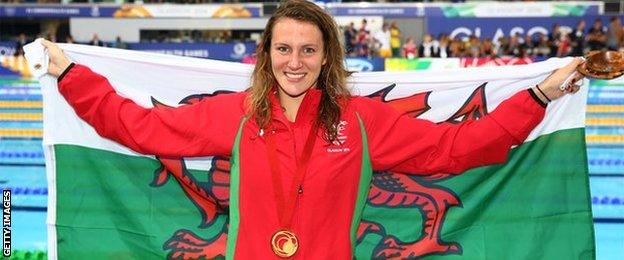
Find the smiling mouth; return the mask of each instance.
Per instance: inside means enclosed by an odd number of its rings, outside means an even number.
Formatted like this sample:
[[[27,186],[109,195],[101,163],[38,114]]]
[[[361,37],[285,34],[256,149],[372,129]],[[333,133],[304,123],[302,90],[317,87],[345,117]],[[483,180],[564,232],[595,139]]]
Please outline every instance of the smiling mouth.
[[[307,73],[294,73],[284,72],[284,75],[290,80],[299,80],[303,78]]]

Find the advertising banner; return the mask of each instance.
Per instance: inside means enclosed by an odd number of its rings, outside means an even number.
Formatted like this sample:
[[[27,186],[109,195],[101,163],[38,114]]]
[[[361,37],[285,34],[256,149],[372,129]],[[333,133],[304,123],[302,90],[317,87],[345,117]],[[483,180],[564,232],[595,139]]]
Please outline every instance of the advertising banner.
[[[489,38],[496,42],[501,36],[510,36],[518,33],[522,35],[533,35],[539,33],[547,35],[554,24],[559,24],[562,29],[571,31],[579,21],[585,20],[588,29],[596,18],[600,18],[600,16],[587,16],[582,18],[576,17],[558,17],[528,18],[455,18],[433,17],[427,18],[427,32],[435,36],[443,33],[448,34],[451,38],[458,37],[463,38],[474,35],[482,39]],[[608,25],[608,17],[603,17],[603,24]]]
[[[447,58],[443,59],[439,58],[421,58],[415,59],[393,58],[385,59],[385,71],[399,71],[422,70],[428,70],[432,69],[436,70],[447,69],[460,68],[460,62],[459,58]]]
[[[377,4],[365,3],[330,3],[321,5],[335,16],[382,16],[387,18],[410,17],[546,17],[601,15],[604,9],[604,2],[536,2],[528,3],[524,2],[512,3],[464,3],[460,4],[444,3]],[[25,5],[0,6],[0,17],[120,17],[143,18],[155,17],[160,18],[237,18],[260,17],[263,13],[261,4],[196,4],[192,5],[174,4],[161,5],[157,4],[133,5],[58,5]]]
[[[229,61],[240,61],[244,58],[252,55],[255,50],[255,43],[225,43],[223,44],[209,43],[128,43],[128,49],[175,55],[222,60]]]
[[[257,4],[238,5],[218,4],[206,4],[184,5],[180,4],[152,5],[149,4],[145,5],[39,5],[22,5],[0,6],[0,17],[89,17],[141,18],[242,18],[259,17],[261,13],[261,5]]]
[[[350,57],[345,59],[347,70],[352,71],[359,72],[380,71],[384,71],[384,59],[375,57],[373,58],[362,58]]]
[[[225,4],[221,5],[209,4],[179,5],[175,5],[167,4],[163,5],[159,4],[155,4],[151,5],[125,5],[121,7],[113,13],[113,17],[118,18],[241,18],[260,17],[260,5],[231,5]]]
[[[396,18],[397,17],[421,17],[425,16],[425,5],[421,3],[413,4],[375,4],[365,3],[367,4],[354,3],[334,4],[330,3],[325,5],[325,8],[334,16],[379,16]]]
[[[0,41],[0,56],[13,56],[16,50],[16,42],[12,41]]]
[[[530,58],[521,58],[510,56],[506,57],[499,57],[491,58],[493,57],[471,58],[460,58],[460,67],[474,67],[495,66],[518,65],[521,65],[533,63],[533,60]]]
[[[597,2],[512,2],[512,3],[489,2],[454,4],[445,4],[440,6],[438,11],[435,7],[426,8],[426,16],[462,17],[550,17],[573,16],[598,15],[603,13],[603,1]]]
[[[388,18],[409,17],[523,17],[554,17],[571,16],[602,15],[604,8],[604,2],[599,2],[585,1],[581,2],[534,2],[500,3],[496,2],[464,3],[457,4],[451,3],[426,3],[398,4],[344,3],[325,4],[325,8],[334,16],[352,16],[375,15],[383,16]]]
[[[39,17],[43,18],[46,17],[51,18],[74,17],[112,17],[112,14],[120,7],[118,6],[81,5],[13,5],[7,6],[0,7],[0,17]]]

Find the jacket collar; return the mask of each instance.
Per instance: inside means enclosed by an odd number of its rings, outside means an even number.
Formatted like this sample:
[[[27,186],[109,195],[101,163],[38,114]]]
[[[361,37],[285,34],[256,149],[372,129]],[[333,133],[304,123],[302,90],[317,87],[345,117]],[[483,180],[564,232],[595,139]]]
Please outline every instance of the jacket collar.
[[[287,125],[291,125],[312,124],[316,119],[318,112],[322,92],[314,86],[308,89],[303,99],[297,112],[297,115],[294,122],[290,122],[285,116],[284,111],[279,101],[277,86],[276,86],[269,96],[272,108],[272,114],[273,120],[277,120],[282,122]]]

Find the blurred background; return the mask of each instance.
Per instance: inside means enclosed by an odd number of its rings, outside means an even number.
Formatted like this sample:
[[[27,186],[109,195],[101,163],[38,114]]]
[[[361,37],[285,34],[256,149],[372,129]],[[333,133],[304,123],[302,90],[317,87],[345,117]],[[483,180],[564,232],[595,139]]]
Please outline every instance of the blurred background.
[[[46,213],[48,192],[42,143],[42,115],[41,92],[37,81],[33,79],[23,57],[22,46],[38,37],[44,37],[56,42],[94,45],[238,62],[253,63],[256,44],[269,17],[276,9],[279,3],[254,1],[160,0],[133,1],[53,0],[0,0],[0,188],[12,190],[12,259],[47,259]],[[349,69],[355,71],[395,71],[526,64],[554,57],[581,56],[593,50],[624,50],[624,28],[622,24],[624,1],[601,1],[322,1],[316,2],[334,15],[342,31]],[[624,78],[610,81],[590,80],[586,124],[587,157],[589,168],[597,252],[597,259],[624,259]]]

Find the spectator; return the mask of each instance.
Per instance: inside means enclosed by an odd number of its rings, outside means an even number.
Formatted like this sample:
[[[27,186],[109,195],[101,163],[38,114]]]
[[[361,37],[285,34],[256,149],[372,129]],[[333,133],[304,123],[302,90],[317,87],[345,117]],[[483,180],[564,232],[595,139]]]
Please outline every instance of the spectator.
[[[24,53],[23,46],[27,44],[30,40],[26,37],[25,33],[20,33],[17,39],[16,44],[14,56],[20,56],[24,55]]]
[[[356,45],[357,55],[361,57],[366,57],[370,56],[370,50],[369,46],[370,42],[370,34],[368,30],[367,29],[367,20],[363,18],[360,28],[356,37]]]
[[[482,56],[481,50],[482,48],[481,43],[478,38],[474,35],[470,35],[468,42],[466,44],[466,48],[468,51],[468,56],[475,58]]]
[[[392,56],[392,52],[390,43],[391,39],[391,35],[389,25],[385,22],[382,27],[382,30],[377,32],[374,37],[378,51],[378,56],[384,58],[388,58]]]
[[[509,43],[507,53],[507,55],[512,56],[520,57],[521,54],[520,49],[520,44],[521,38],[519,33],[517,33],[515,34],[509,38]]]
[[[90,42],[89,41],[89,45],[100,46],[104,46],[104,43],[101,41],[96,33],[94,33]]]
[[[563,57],[567,56],[570,52],[571,50],[570,43],[570,39],[568,35],[569,34],[561,34],[560,37],[559,43],[557,47],[557,51],[556,56],[559,57]]]
[[[482,40],[474,36],[470,36],[468,40],[451,39],[444,34],[440,34],[438,41],[433,40],[429,41],[430,35],[424,35],[423,45],[438,47],[430,49],[426,54],[421,44],[419,56],[424,57],[489,57],[506,56],[527,57],[531,58],[538,57],[545,58],[571,56],[582,56],[588,50],[590,45],[593,50],[606,48],[607,32],[600,19],[596,19],[593,26],[589,31],[585,31],[586,23],[582,19],[577,23],[574,30],[570,31],[565,30],[558,24],[553,24],[552,30],[548,34],[540,33],[529,35],[523,35],[517,33],[509,37],[499,37],[496,42],[489,39]],[[612,50],[624,49],[624,28],[618,16],[610,19],[611,40],[608,47]]]
[[[120,36],[117,36],[116,39],[117,40],[113,43],[112,47],[115,48],[123,49],[127,49],[127,44],[121,40]]]
[[[418,50],[416,45],[412,37],[408,37],[406,42],[403,46],[403,57],[409,59],[413,59],[418,57]]]
[[[346,27],[344,32],[345,46],[345,52],[347,56],[353,56],[355,46],[356,42],[356,37],[357,33],[355,29],[353,21],[352,23],[351,21],[347,27]]]
[[[590,50],[590,51],[597,50],[601,50],[606,47],[606,36],[605,31],[606,31],[602,24],[602,21],[599,19],[595,19],[591,29],[589,29],[587,39],[587,44]]]
[[[531,36],[527,34],[526,36],[525,34],[524,40],[518,45],[519,52],[518,56],[524,58],[524,57],[528,57],[532,55],[533,45],[533,41]]]
[[[47,39],[52,42],[57,42],[56,35],[53,33],[47,33],[44,38]]]
[[[432,36],[429,34],[425,34],[423,40],[423,42],[419,45],[418,50],[418,56],[421,57],[439,57],[439,43],[435,40],[433,40]]]
[[[482,56],[487,57],[495,57],[496,55],[495,47],[491,39],[490,38],[486,38],[483,42],[481,46],[481,52]]]
[[[585,27],[586,25],[584,20],[580,20],[577,24],[574,30],[570,33],[569,38],[570,38],[571,50],[570,55],[575,56],[583,56],[585,45],[585,38],[586,36],[585,31]]]
[[[356,44],[357,56],[362,57],[366,57],[370,56],[370,37],[367,31],[359,30],[356,38],[357,38]]]
[[[503,37],[499,37],[498,42],[497,56],[505,56],[509,55],[510,52],[509,47],[509,38],[505,36],[501,36]]]
[[[191,30],[190,33],[190,41],[193,42],[200,42],[204,41],[204,39],[202,31],[198,30]]]
[[[611,17],[609,26],[607,30],[606,36],[606,40],[607,48],[610,50],[618,51],[621,46],[621,43],[623,35],[622,25],[620,20],[619,17],[615,17]]]
[[[71,44],[75,43],[75,42],[72,36],[71,35],[67,35],[65,38],[65,42],[69,44]]]
[[[215,42],[224,43],[231,42],[232,40],[232,31],[230,30],[224,30],[222,31],[221,31],[215,40]]]
[[[453,38],[449,46],[450,51],[451,55],[449,56],[454,57],[463,57],[464,49],[464,45],[462,41],[458,38]]]
[[[537,57],[541,57],[545,58],[551,56],[551,52],[550,43],[547,36],[541,33],[540,34],[538,45],[534,47],[534,51],[533,52]]]
[[[391,40],[392,56],[395,57],[400,57],[401,55],[401,33],[397,25],[397,21],[393,21],[391,24],[390,28]]]
[[[556,24],[553,24],[551,31],[548,36],[549,36],[548,39],[550,43],[551,51],[551,53],[557,53],[558,49],[559,41],[561,38],[561,32],[559,24],[555,23]]]
[[[439,55],[437,55],[441,58],[445,58],[450,57],[451,52],[450,49],[450,40],[447,34],[441,34],[439,38]]]

